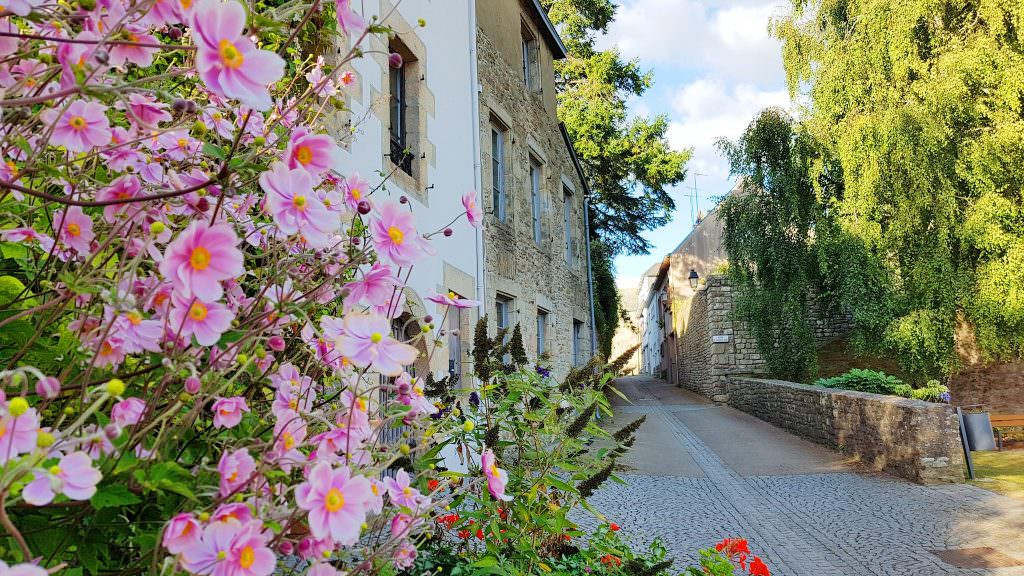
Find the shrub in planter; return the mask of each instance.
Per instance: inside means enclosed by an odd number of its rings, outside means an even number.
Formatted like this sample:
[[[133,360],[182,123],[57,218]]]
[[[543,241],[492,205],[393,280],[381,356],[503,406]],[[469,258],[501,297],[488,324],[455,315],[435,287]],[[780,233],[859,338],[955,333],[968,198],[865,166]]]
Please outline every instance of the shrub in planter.
[[[880,394],[895,395],[909,397],[912,388],[895,377],[879,371],[860,369],[852,369],[847,373],[833,377],[816,380],[815,385],[833,388]]]

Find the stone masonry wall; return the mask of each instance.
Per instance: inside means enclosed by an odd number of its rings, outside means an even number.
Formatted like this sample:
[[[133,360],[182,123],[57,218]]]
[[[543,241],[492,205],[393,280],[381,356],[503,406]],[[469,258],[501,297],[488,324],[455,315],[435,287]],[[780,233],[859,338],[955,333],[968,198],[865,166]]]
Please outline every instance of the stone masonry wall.
[[[484,228],[486,292],[483,298],[491,335],[496,334],[495,301],[499,296],[511,301],[510,325],[520,324],[526,349],[531,360],[537,359],[537,314],[540,309],[548,314],[545,350],[555,377],[562,378],[573,364],[573,339],[574,321],[582,324],[578,344],[581,363],[588,360],[591,347],[590,299],[587,278],[584,221],[584,188],[545,92],[529,91],[523,82],[521,61],[509,62],[507,54],[522,54],[498,45],[506,35],[495,27],[505,20],[481,17],[478,32],[478,65],[480,84],[480,114],[482,179],[485,190],[481,195],[485,216]],[[496,217],[492,193],[493,172],[492,127],[501,127],[506,137],[502,159],[505,167],[506,219],[500,222]],[[538,244],[534,239],[529,168],[531,156],[541,163],[542,240]],[[564,210],[568,197],[572,251],[567,255],[565,239]],[[510,10],[515,6],[488,2],[483,9]],[[513,13],[517,31],[512,38],[519,47],[519,16]],[[551,59],[546,44],[540,43],[543,58]],[[525,16],[522,23],[533,25],[533,21]]]
[[[681,386],[721,402],[728,398],[728,376],[742,374],[759,374],[764,372],[764,364],[754,339],[742,324],[733,320],[734,305],[733,290],[724,276],[712,276],[707,278],[705,286],[697,292],[691,304],[684,331],[677,339],[679,350],[677,366],[678,380]]]
[[[954,409],[948,405],[866,393],[830,389],[782,381],[740,377],[729,378],[728,404],[814,442],[838,449],[857,458],[865,466],[923,484],[963,482],[963,454],[957,417]]]

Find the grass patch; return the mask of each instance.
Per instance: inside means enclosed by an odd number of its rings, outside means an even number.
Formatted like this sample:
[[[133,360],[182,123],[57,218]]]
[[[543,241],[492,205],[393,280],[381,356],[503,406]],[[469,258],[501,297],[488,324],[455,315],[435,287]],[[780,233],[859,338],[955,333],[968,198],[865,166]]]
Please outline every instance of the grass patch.
[[[1002,450],[1004,451],[981,452],[971,453],[977,479],[973,484],[986,489],[1016,498],[1024,499],[1024,450]]]

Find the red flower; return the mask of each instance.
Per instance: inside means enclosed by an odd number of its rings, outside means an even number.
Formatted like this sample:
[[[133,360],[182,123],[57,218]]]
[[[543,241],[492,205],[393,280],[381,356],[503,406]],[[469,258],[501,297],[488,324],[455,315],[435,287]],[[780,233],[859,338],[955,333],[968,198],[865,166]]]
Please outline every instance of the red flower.
[[[571,540],[571,536],[568,534],[563,534],[562,537],[565,541],[567,541]]]
[[[458,537],[462,539],[468,539],[470,536],[470,531],[467,529],[463,529],[459,531],[458,532]]]
[[[477,539],[482,540],[484,539],[484,533],[482,529],[483,528],[481,528],[476,531],[476,535]]]
[[[601,563],[610,566],[613,564],[616,566],[620,566],[622,563],[621,559],[611,554],[607,554],[600,559]]]
[[[750,567],[749,574],[752,576],[770,576],[770,572],[767,566],[759,557],[755,557],[750,563]]]
[[[429,479],[427,483],[428,491],[432,492],[436,490],[437,489],[439,485],[439,481],[435,479]]]
[[[616,532],[620,530],[620,526],[616,523],[612,522],[609,527],[611,531]]]

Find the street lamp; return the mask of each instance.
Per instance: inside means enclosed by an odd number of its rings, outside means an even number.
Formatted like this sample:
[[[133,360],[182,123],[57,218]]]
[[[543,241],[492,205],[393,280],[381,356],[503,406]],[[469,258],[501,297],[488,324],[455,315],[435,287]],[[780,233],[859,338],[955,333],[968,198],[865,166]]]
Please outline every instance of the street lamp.
[[[689,284],[692,290],[696,291],[698,284],[699,276],[697,272],[692,268],[689,272],[688,278]]]

